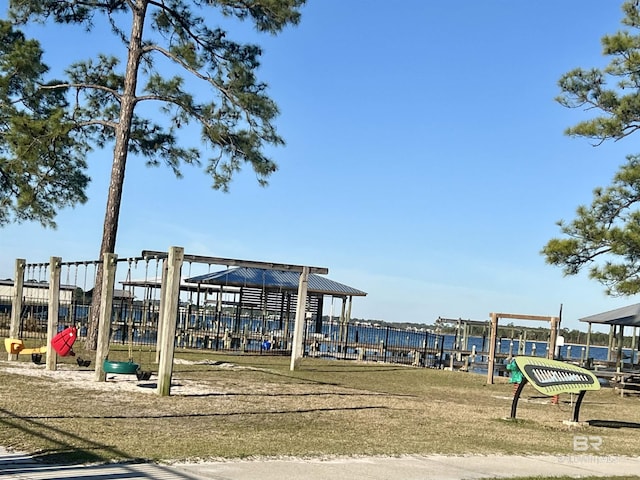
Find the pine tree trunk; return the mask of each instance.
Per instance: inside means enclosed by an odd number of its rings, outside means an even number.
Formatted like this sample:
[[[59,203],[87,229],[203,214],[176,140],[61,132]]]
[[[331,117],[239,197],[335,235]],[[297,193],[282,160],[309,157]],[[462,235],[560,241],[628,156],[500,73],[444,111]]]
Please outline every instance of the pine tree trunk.
[[[121,105],[119,121],[115,131],[115,140],[114,155],[111,173],[99,260],[102,261],[104,253],[115,253],[116,240],[121,202],[132,121],[136,100],[136,92],[138,73],[142,51],[142,38],[144,22],[148,0],[137,0],[132,11],[133,18],[123,92],[120,101]],[[102,262],[97,268],[88,328],[85,346],[86,350],[96,350],[97,344],[100,306],[102,289]]]

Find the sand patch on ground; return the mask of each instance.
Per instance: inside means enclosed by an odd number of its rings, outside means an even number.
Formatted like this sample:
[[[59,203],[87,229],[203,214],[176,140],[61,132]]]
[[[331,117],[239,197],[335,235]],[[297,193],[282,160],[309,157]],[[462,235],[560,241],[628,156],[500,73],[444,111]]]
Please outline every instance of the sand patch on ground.
[[[71,365],[63,364],[58,364],[56,370],[48,370],[45,365],[40,365],[28,362],[18,361],[14,362],[0,361],[0,371],[11,374],[45,378],[49,378],[60,383],[63,388],[81,389],[110,392],[124,392],[157,393],[157,378],[154,373],[149,380],[139,381],[135,375],[107,374],[105,382],[95,381],[95,372],[92,368],[79,369]],[[217,391],[210,385],[183,379],[176,379],[174,375],[171,387],[171,395],[195,395],[220,394],[224,392]],[[231,369],[242,368],[230,363],[217,362],[206,360],[194,362],[176,359],[175,364],[211,365],[217,368]]]

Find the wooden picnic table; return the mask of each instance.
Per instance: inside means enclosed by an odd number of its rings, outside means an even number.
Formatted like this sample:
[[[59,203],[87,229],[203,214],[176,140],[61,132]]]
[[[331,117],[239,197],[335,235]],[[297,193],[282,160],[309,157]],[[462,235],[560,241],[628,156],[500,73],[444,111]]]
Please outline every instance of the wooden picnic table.
[[[610,381],[611,385],[618,391],[619,391],[622,397],[626,393],[640,393],[640,372],[615,372],[613,376]]]

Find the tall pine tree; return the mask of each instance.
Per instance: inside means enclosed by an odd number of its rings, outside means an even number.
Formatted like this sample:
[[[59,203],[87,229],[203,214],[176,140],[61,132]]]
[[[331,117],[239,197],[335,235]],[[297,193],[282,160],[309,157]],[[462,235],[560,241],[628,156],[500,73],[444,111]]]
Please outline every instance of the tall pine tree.
[[[266,92],[266,84],[256,78],[261,50],[257,45],[234,42],[223,29],[210,25],[215,14],[253,22],[258,31],[276,34],[288,25],[299,23],[302,0],[10,0],[10,18],[19,25],[34,21],[82,25],[89,31],[99,23],[106,23],[113,33],[112,49],[119,49],[115,55],[104,54],[69,66],[65,81],[39,85],[40,92],[68,92],[66,98],[72,99],[60,121],[61,125],[90,144],[101,148],[113,145],[113,160],[100,254],[113,253],[115,249],[124,178],[129,155],[144,158],[148,165],[166,164],[179,177],[182,165],[201,165],[212,178],[214,188],[226,190],[233,175],[246,163],[251,165],[262,185],[276,169],[276,164],[263,153],[265,146],[284,144],[273,124],[279,109]],[[95,349],[97,340],[98,304],[101,293],[101,271],[98,271],[86,348]],[[180,144],[177,133],[186,124],[200,124],[204,149]],[[189,92],[185,86],[195,78],[208,90],[198,90],[198,95]],[[143,104],[160,105],[161,116],[148,115],[148,108],[140,109]],[[158,66],[172,64],[173,76]]]
[[[49,68],[42,62],[42,51],[38,42],[34,40],[28,40],[7,21],[0,20],[0,226],[17,221],[39,221],[43,226],[55,227],[55,217],[57,209],[86,202],[85,189],[89,181],[86,171],[85,156],[89,146],[73,131],[73,123],[65,118],[68,106],[64,89],[39,89]]]
[[[550,264],[560,266],[567,275],[577,274],[585,267],[589,266],[589,276],[605,285],[607,293],[611,295],[631,295],[640,292],[640,155],[631,154],[616,174],[610,187],[595,189],[591,205],[578,207],[575,220],[558,222],[564,237],[551,239],[543,248],[542,253]],[[603,54],[611,59],[604,69],[574,69],[563,76],[559,82],[561,93],[557,100],[568,108],[585,108],[596,115],[567,129],[567,135],[588,138],[597,145],[609,140],[620,140],[640,130],[640,9],[637,0],[623,3],[624,18],[622,22],[626,29],[602,38]]]

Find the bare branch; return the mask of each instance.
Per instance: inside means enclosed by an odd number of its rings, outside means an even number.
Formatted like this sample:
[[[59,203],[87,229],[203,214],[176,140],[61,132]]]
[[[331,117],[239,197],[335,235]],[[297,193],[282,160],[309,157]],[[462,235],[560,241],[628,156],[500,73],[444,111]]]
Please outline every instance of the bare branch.
[[[98,90],[106,92],[112,95],[119,100],[121,100],[121,95],[116,91],[103,85],[95,84],[73,83],[61,83],[63,84],[49,85],[41,85],[40,88],[44,90],[52,90],[68,88],[74,88],[79,90],[86,89]]]

